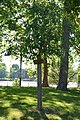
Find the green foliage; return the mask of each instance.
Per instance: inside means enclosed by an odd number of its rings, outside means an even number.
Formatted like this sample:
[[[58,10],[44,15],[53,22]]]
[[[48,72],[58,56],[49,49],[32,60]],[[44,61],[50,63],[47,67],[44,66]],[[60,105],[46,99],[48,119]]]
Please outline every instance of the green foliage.
[[[12,86],[16,86],[15,87],[19,86],[19,80],[20,79],[16,78],[14,80],[13,78],[12,85]]]
[[[36,71],[35,71],[30,68],[28,68],[28,74],[30,78],[34,80],[35,78],[36,80]]]
[[[34,59],[39,52],[39,50],[42,54],[46,54],[47,56],[51,54],[58,54],[56,55],[60,56],[61,49],[60,47],[60,43],[62,31],[62,18],[66,15],[65,10],[63,11],[62,3],[54,1],[48,1],[43,0],[39,1],[40,0],[34,1],[25,1],[27,0],[21,1],[22,0],[18,1],[15,0],[13,3],[13,0],[9,1],[6,0],[5,2],[1,2],[1,11],[4,11],[0,13],[2,17],[4,13],[5,13],[7,17],[5,18],[1,18],[2,22],[1,21],[2,29],[6,24],[7,30],[10,32],[7,32],[7,36],[9,36],[6,41],[7,41],[8,46],[4,49],[8,50],[8,55],[11,54],[16,55],[18,58],[20,54],[20,52],[22,52],[22,56],[31,58],[32,56]],[[66,7],[68,3],[70,7],[70,11],[77,9],[77,12],[79,7],[79,2],[77,2],[74,0],[69,1],[64,3]],[[15,34],[13,34],[13,38],[11,40],[11,31],[15,31]],[[3,25],[3,21],[6,20],[5,25]],[[62,6],[58,5],[61,4]],[[12,40],[11,41],[11,42],[8,41]],[[70,19],[72,19],[71,17]],[[75,9],[74,8],[75,6]],[[73,45],[73,42],[72,43]]]
[[[59,57],[55,56],[51,56],[49,60],[49,74],[48,72],[49,80],[49,84],[58,84],[59,74],[60,62]]]
[[[54,52],[56,54],[58,54],[59,51],[58,47],[58,43],[60,31],[60,25],[61,23],[59,19],[60,15],[60,9],[58,5],[54,2],[50,2],[44,0],[40,1],[31,2],[33,1],[27,1],[23,2],[19,1],[15,5],[16,1],[12,2],[9,2],[8,4],[7,0],[5,5],[4,3],[4,8],[7,7],[10,11],[10,13],[7,18],[9,18],[5,21],[7,21],[7,25],[9,30],[12,31],[14,30],[16,34],[13,34],[13,37],[10,43],[9,41],[10,37],[7,40],[8,45],[9,43],[9,49],[6,49],[11,51],[10,54],[14,54],[19,57],[20,52],[22,52],[22,54],[24,57],[28,55],[26,54],[30,54],[30,57],[36,57],[36,56],[39,52],[39,51],[43,54],[45,53],[46,55],[51,54]],[[12,35],[8,33],[8,36],[11,36]],[[59,28],[59,32],[58,30],[57,28]],[[53,44],[56,43],[55,45]],[[10,5],[11,3],[11,7]],[[57,13],[56,11],[57,9]],[[56,26],[56,30],[55,28]],[[54,51],[53,49],[54,47]],[[8,15],[8,12],[7,13]],[[52,41],[54,42],[51,42]]]
[[[80,65],[79,63],[78,70],[78,87],[80,87]]]
[[[19,70],[19,66],[17,64],[13,64],[12,67],[15,71]]]
[[[59,27],[58,25],[58,21],[59,23],[61,22],[57,20],[60,20],[57,18],[57,14],[58,13],[59,14],[57,10],[57,12],[56,14],[55,10],[56,12],[57,6],[55,3],[51,3],[51,2],[46,4],[46,2],[34,2],[29,11],[30,16],[28,20],[28,26],[31,30],[29,34],[31,35],[28,38],[30,43],[29,43],[30,45],[29,46],[30,52],[34,57],[39,54],[40,51],[41,54],[45,54],[47,55],[52,53],[55,52],[55,46],[57,49],[56,44],[54,46],[54,43],[58,43],[58,34],[56,34],[57,27]],[[53,45],[52,42],[52,41],[54,41]],[[56,31],[55,29],[56,26]],[[54,47],[54,52],[53,50]]]
[[[80,83],[80,73],[78,73],[78,80]]]
[[[77,82],[78,81],[77,78],[77,69],[76,72],[73,68],[73,67],[70,66],[68,76],[68,82]]]

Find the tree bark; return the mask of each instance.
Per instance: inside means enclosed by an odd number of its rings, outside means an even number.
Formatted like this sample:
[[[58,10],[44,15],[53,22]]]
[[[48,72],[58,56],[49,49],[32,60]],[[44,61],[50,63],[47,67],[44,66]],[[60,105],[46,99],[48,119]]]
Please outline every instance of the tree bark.
[[[37,64],[37,76],[38,82],[37,80],[38,84],[37,82],[38,88],[38,110],[42,110],[42,74],[41,67],[41,63],[39,64]]]
[[[21,88],[21,84],[22,74],[22,54],[20,54],[20,78],[19,85]]]
[[[78,70],[78,88],[80,88],[80,65],[79,63]]]
[[[43,83],[43,87],[49,87],[48,82],[48,68],[47,63],[47,59],[48,58],[44,57],[44,71],[43,75],[44,73]]]
[[[58,84],[57,89],[62,90],[67,90],[67,85],[68,71],[68,62],[69,48],[69,39],[70,29],[69,31],[70,26],[68,18],[67,17],[63,19],[63,28],[62,32],[63,30],[62,37],[62,50],[61,63],[60,67],[59,80]]]
[[[34,64],[37,64],[37,81],[38,95],[38,105],[37,103],[38,110],[40,110],[41,112],[42,108],[42,65],[41,65],[43,62],[42,58],[41,60],[41,56],[40,53],[37,57],[37,60],[34,60]]]

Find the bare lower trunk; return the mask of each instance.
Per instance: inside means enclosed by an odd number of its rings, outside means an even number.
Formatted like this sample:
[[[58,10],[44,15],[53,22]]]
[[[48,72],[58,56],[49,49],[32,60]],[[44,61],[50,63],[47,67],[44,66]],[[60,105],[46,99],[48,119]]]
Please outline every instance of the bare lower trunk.
[[[40,53],[37,57],[37,60],[34,60],[34,64],[37,64],[37,81],[38,95],[38,105],[37,103],[38,110],[40,110],[41,112],[42,108],[42,65],[40,65],[44,62],[43,61],[41,58],[41,54]]]
[[[78,72],[78,86],[80,89],[80,65],[79,63]]]
[[[68,54],[66,54],[64,58],[61,59],[61,63],[59,76],[59,80],[58,84],[57,89],[63,90],[67,90],[67,85],[68,71]]]
[[[37,72],[38,84],[38,110],[42,110],[42,77],[41,64],[37,64]]]
[[[57,89],[63,90],[67,90],[67,85],[68,71],[68,61],[69,47],[69,29],[70,25],[69,27],[69,22],[67,18],[64,18],[63,23],[63,27],[62,40],[62,50],[61,63],[60,67],[59,80],[58,84]]]
[[[20,78],[19,85],[21,88],[21,84],[22,74],[22,53],[20,56]]]
[[[45,56],[44,61],[44,74],[43,83],[43,87],[49,87],[48,82],[48,69],[47,62],[47,58]]]

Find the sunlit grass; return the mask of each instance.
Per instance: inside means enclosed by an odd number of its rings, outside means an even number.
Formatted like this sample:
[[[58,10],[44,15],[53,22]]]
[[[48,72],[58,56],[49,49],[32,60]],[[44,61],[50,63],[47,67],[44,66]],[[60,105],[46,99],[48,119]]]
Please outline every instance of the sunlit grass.
[[[43,109],[42,111],[38,111],[37,108],[37,88],[29,88],[21,87],[23,88],[16,87],[18,88],[12,87],[0,87],[0,120],[80,120],[80,89],[69,89],[68,91],[64,92],[55,90],[57,89],[51,88],[43,88]]]
[[[12,120],[16,118],[17,120],[21,120],[19,119],[24,116],[23,112],[22,112],[18,109],[13,108],[9,108],[8,110],[8,114],[7,118],[8,120]]]

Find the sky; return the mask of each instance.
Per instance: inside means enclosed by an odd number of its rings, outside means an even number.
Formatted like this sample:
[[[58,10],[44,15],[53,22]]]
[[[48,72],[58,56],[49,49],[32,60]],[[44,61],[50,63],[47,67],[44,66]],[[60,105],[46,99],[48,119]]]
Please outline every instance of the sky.
[[[77,70],[79,62],[78,61],[74,63],[73,62],[73,66],[74,70]]]

